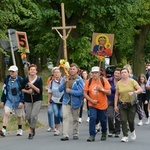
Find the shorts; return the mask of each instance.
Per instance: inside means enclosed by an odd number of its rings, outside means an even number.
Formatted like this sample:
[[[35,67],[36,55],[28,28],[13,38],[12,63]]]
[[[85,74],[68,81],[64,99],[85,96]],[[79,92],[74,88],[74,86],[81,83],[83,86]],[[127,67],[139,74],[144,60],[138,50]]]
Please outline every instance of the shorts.
[[[4,109],[5,113],[6,112],[14,113],[17,117],[23,117],[24,115],[24,107],[21,109],[16,109],[10,108],[7,106],[5,106]]]

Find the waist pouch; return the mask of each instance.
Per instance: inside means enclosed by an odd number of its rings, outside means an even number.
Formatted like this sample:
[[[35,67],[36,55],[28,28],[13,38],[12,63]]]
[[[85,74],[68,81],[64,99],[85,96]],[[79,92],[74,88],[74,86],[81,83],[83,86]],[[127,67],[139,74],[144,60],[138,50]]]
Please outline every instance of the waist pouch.
[[[129,102],[119,102],[119,105],[125,109],[128,109],[130,107],[134,107],[132,106],[136,105]]]

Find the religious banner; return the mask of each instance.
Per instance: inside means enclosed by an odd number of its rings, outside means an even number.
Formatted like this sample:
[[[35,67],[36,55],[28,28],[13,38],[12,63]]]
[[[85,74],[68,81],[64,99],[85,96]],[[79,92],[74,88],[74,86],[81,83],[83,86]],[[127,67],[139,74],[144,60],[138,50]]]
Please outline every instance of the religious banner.
[[[93,33],[92,39],[92,43],[91,54],[101,56],[111,56],[113,52],[114,35],[114,34],[97,33]]]

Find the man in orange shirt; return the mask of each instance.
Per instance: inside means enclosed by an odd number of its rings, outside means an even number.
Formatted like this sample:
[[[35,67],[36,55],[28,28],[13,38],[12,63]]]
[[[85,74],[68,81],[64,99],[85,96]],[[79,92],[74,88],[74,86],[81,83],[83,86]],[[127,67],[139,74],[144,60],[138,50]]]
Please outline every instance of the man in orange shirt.
[[[89,142],[95,141],[96,132],[95,128],[96,120],[97,118],[100,122],[102,127],[102,133],[101,140],[106,140],[107,132],[107,120],[106,111],[108,106],[107,101],[107,97],[105,96],[111,94],[110,85],[106,78],[102,77],[100,77],[100,68],[97,66],[93,67],[92,67],[91,71],[92,75],[92,79],[87,80],[84,87],[84,95],[85,97],[88,101],[90,115],[89,130],[90,137],[86,140]]]

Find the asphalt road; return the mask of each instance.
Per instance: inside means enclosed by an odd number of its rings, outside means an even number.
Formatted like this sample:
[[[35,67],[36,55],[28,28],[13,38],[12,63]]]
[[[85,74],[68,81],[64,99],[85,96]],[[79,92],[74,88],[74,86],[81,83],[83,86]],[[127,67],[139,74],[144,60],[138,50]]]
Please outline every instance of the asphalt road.
[[[96,150],[100,149],[105,150],[136,150],[149,149],[150,143],[150,124],[141,126],[140,127],[136,125],[136,129],[137,139],[134,141],[129,140],[129,142],[128,143],[124,143],[120,142],[122,136],[121,134],[119,139],[114,137],[110,138],[108,137],[106,141],[100,141],[101,134],[99,132],[96,137],[95,142],[88,142],[86,141],[89,136],[88,131],[88,123],[86,123],[86,112],[84,112],[83,116],[83,120],[82,124],[80,124],[79,128],[80,131],[79,136],[79,140],[73,140],[72,137],[72,132],[71,127],[72,123],[70,123],[70,134],[69,141],[60,141],[61,136],[53,136],[54,132],[48,132],[46,131],[47,127],[47,114],[46,109],[42,109],[39,116],[39,120],[45,127],[41,129],[36,129],[36,134],[33,140],[28,140],[28,132],[24,132],[23,136],[18,137],[12,132],[11,134],[7,134],[6,137],[0,137],[0,150],[52,150]],[[135,123],[137,124],[138,122],[138,118],[136,117]]]

